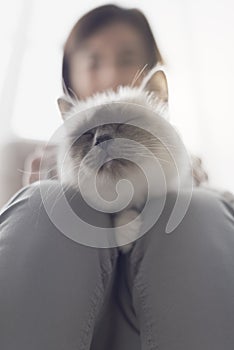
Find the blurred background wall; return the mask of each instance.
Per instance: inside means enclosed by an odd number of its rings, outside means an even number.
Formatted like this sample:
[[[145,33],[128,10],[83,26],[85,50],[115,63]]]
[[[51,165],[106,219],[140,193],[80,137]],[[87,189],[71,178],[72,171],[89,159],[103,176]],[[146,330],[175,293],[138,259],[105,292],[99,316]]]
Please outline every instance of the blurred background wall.
[[[169,79],[171,120],[182,136],[189,150],[201,157],[209,176],[211,185],[228,190],[234,191],[234,72],[234,2],[230,0],[158,0],[150,1],[126,0],[113,2],[128,7],[137,7],[145,13],[152,27],[160,49],[168,67]],[[106,2],[95,0],[80,1],[76,0],[9,0],[0,4],[0,40],[1,44],[0,67],[0,138],[1,156],[0,171],[14,188],[14,173],[11,177],[3,172],[8,162],[18,163],[19,157],[8,151],[4,152],[4,145],[11,140],[18,142],[18,138],[29,139],[35,139],[35,142],[48,140],[61,122],[56,103],[56,99],[61,95],[61,72],[62,46],[71,28],[77,19],[87,11]],[[5,189],[0,180],[0,204]]]

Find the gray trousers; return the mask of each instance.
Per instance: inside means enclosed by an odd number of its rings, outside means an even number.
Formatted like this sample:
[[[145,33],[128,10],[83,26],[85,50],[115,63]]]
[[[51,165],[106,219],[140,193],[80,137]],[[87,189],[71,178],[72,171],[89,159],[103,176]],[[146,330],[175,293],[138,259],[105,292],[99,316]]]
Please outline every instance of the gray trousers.
[[[130,350],[234,350],[234,209],[216,194],[203,190],[195,189],[187,213],[182,221],[172,234],[165,234],[165,226],[174,197],[169,195],[163,213],[155,225],[142,237],[135,242],[132,251],[124,256],[117,248],[93,248],[75,242],[65,236],[53,225],[41,204],[41,200],[39,187],[59,189],[56,181],[46,181],[25,188],[15,195],[1,212],[0,257],[0,350]],[[100,212],[96,219],[109,227],[111,218],[106,214]],[[72,200],[76,207],[83,207],[79,196]]]

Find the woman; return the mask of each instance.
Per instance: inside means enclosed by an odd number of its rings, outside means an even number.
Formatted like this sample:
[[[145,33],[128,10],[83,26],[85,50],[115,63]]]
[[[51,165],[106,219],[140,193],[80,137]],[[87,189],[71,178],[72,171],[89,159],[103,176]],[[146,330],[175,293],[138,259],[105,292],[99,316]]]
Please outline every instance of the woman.
[[[109,88],[115,89],[118,85],[128,85],[132,83],[137,73],[143,70],[138,79],[136,80],[135,85],[139,85],[145,74],[154,66],[158,63],[164,63],[149,25],[143,14],[137,10],[129,10],[110,5],[100,7],[90,12],[81,18],[73,28],[64,46],[64,52],[62,70],[63,85],[64,91],[83,99],[90,96],[96,92],[100,92]],[[35,154],[31,154],[26,161],[25,168],[25,173],[23,181],[25,185],[39,180],[39,171],[41,156],[45,150],[38,148]],[[46,176],[52,178],[57,174],[53,173]],[[51,164],[52,168],[54,164],[50,156]]]
[[[161,217],[152,229],[134,243],[133,249],[125,256],[121,255],[117,248],[99,249],[80,245],[65,237],[50,220],[42,203],[41,191],[56,199],[56,205],[60,204],[60,188],[57,182],[49,180],[26,187],[12,198],[1,214],[0,297],[0,345],[3,350],[22,349],[27,350],[120,349],[202,350],[213,349],[232,350],[234,345],[233,323],[234,319],[234,230],[233,209],[219,196],[204,190],[194,191],[187,213],[179,226],[169,235],[165,235],[165,227],[175,199],[174,194],[169,194]],[[82,99],[108,88],[131,84],[137,72],[148,64],[145,72],[162,59],[145,17],[138,10],[127,10],[111,5],[106,5],[90,12],[80,19],[73,29],[65,46],[63,64],[63,78],[66,90]],[[109,215],[92,211],[79,195],[75,197],[68,188],[66,196],[74,211],[82,210],[85,218],[91,217],[93,226],[111,227]],[[65,212],[61,207],[61,216],[66,220]],[[142,73],[136,84],[144,77]]]

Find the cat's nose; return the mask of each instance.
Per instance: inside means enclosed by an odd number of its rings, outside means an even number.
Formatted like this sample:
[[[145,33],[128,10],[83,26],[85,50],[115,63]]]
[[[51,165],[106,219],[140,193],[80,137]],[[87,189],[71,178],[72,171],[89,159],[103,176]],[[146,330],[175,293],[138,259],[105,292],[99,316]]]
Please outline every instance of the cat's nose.
[[[105,141],[110,140],[112,139],[111,135],[107,134],[102,134],[104,135],[100,135],[96,138],[95,142],[95,146],[100,144],[104,142]]]

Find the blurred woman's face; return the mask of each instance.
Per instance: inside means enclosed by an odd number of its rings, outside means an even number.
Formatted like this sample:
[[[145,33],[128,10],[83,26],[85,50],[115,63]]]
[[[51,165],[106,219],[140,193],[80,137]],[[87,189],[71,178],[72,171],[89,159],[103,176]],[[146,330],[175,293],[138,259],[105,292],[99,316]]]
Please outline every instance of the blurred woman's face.
[[[70,63],[70,80],[72,89],[79,98],[83,99],[97,92],[101,92],[110,88],[116,89],[120,85],[130,85],[139,69],[142,69],[147,62],[147,55],[143,39],[137,30],[133,26],[120,22],[108,26],[100,30],[85,41],[83,45],[71,56]],[[140,82],[144,76],[141,76],[134,85],[139,85]]]

